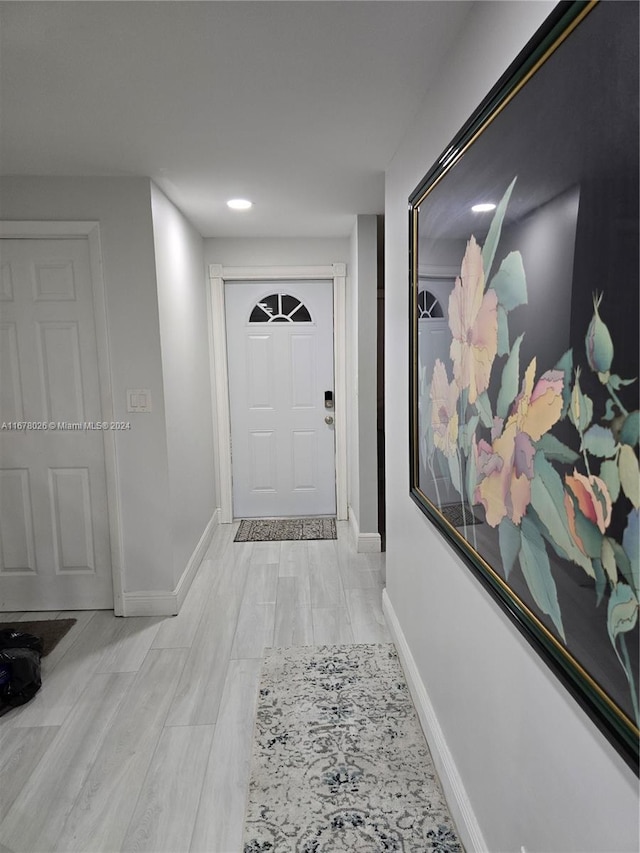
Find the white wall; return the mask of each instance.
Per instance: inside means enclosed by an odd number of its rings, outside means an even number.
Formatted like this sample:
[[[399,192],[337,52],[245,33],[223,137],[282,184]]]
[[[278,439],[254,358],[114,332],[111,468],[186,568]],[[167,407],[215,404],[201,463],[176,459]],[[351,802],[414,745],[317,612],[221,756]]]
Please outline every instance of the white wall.
[[[216,263],[228,266],[268,266],[291,265],[324,265],[334,263],[349,263],[349,245],[347,239],[309,238],[259,238],[253,239],[231,238],[216,238],[205,240],[205,259],[207,264]]]
[[[386,300],[387,595],[436,715],[442,733],[472,810],[488,851],[518,853],[523,845],[527,852],[564,853],[638,851],[638,780],[564,688],[409,498],[408,431],[408,391],[406,382],[408,355],[408,197],[426,172],[554,6],[546,2],[483,2],[475,5],[436,82],[428,92],[418,117],[390,164],[386,184]]]
[[[347,380],[349,428],[349,493],[350,515],[356,516],[352,520],[358,533],[373,535],[378,534],[377,450],[377,217],[373,215],[357,215],[350,241],[350,261],[347,284],[347,298],[348,312],[347,325],[349,337],[348,346],[349,371]]]
[[[0,180],[0,216],[6,220],[87,220],[100,222],[112,382],[114,415],[117,420],[131,420],[133,429],[115,434],[123,546],[125,593],[142,590],[161,591],[173,589],[173,568],[171,556],[171,525],[162,368],[149,180],[142,178],[73,178],[15,177]],[[145,388],[151,390],[153,410],[152,414],[131,414],[126,411],[126,388]]]
[[[207,297],[203,239],[184,216],[156,186],[152,184],[151,195],[165,404],[173,561],[173,586],[177,585],[217,505],[214,485],[215,479]]]

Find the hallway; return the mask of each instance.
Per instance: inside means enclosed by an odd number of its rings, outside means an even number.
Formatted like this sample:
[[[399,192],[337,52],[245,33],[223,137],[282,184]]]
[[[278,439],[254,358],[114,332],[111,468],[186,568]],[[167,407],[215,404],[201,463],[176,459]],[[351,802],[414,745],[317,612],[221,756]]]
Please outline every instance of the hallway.
[[[347,522],[339,522],[337,541],[233,543],[237,524],[219,526],[178,617],[115,618],[109,611],[22,614],[26,619],[76,616],[78,622],[43,663],[43,688],[31,703],[0,718],[0,771],[3,781],[0,802],[0,853],[52,853],[56,851],[126,851],[240,853],[256,700],[263,653],[265,647],[314,644],[390,642],[380,604],[384,578],[384,554],[356,554]]]

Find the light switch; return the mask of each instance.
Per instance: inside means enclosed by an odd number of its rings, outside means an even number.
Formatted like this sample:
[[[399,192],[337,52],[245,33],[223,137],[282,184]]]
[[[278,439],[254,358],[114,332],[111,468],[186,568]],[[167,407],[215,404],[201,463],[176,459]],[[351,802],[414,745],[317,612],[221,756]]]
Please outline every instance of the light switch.
[[[151,404],[151,394],[149,389],[127,389],[127,411],[133,413],[149,413],[152,411]]]

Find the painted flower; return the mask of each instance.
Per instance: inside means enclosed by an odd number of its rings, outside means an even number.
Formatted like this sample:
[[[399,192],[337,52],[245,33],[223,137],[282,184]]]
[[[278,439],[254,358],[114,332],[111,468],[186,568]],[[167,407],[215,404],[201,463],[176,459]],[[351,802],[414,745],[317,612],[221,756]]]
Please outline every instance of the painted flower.
[[[560,418],[563,405],[562,393],[565,375],[561,371],[553,370],[545,372],[534,386],[536,363],[535,357],[527,368],[520,393],[513,404],[511,412],[501,432],[495,435],[500,426],[499,421],[495,423],[491,446],[483,439],[477,446],[477,470],[482,479],[476,489],[475,499],[485,506],[487,524],[495,528],[506,515],[514,524],[519,524],[531,500],[531,481],[534,475],[533,461],[536,452],[534,445]]]
[[[431,422],[433,430],[434,444],[448,457],[454,456],[457,450],[458,429],[459,423],[457,408],[459,392],[455,381],[449,382],[445,366],[440,359],[436,359],[430,391],[430,397],[432,402],[431,411]]]
[[[594,315],[588,328],[585,341],[586,354],[589,365],[593,371],[607,375],[612,363],[614,352],[613,343],[608,328],[599,315],[598,311],[602,298],[602,294],[598,297],[594,295]]]
[[[574,469],[573,475],[565,475],[565,482],[567,489],[564,496],[564,502],[567,513],[570,532],[576,544],[582,553],[586,554],[585,546],[576,529],[575,500],[581,513],[599,529],[604,534],[610,523],[612,511],[612,501],[607,487],[603,480],[594,475],[586,476],[581,474]]]
[[[452,335],[450,353],[454,367],[454,376],[459,389],[468,389],[470,403],[474,403],[479,395],[488,388],[491,370],[497,351],[497,295],[494,290],[484,291],[485,281],[481,249],[473,236],[468,243],[461,267],[461,271],[449,299],[449,325]]]

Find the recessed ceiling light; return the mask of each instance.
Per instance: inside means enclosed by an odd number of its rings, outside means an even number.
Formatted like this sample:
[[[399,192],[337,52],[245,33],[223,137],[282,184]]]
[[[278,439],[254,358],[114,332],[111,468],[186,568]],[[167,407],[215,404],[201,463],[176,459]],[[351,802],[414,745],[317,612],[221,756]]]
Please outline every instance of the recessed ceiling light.
[[[232,199],[227,202],[227,206],[232,209],[237,210],[247,210],[251,208],[253,203],[251,201],[244,199]]]
[[[488,212],[493,210],[496,208],[496,204],[492,203],[479,203],[472,206],[472,211],[477,213],[482,212]]]

